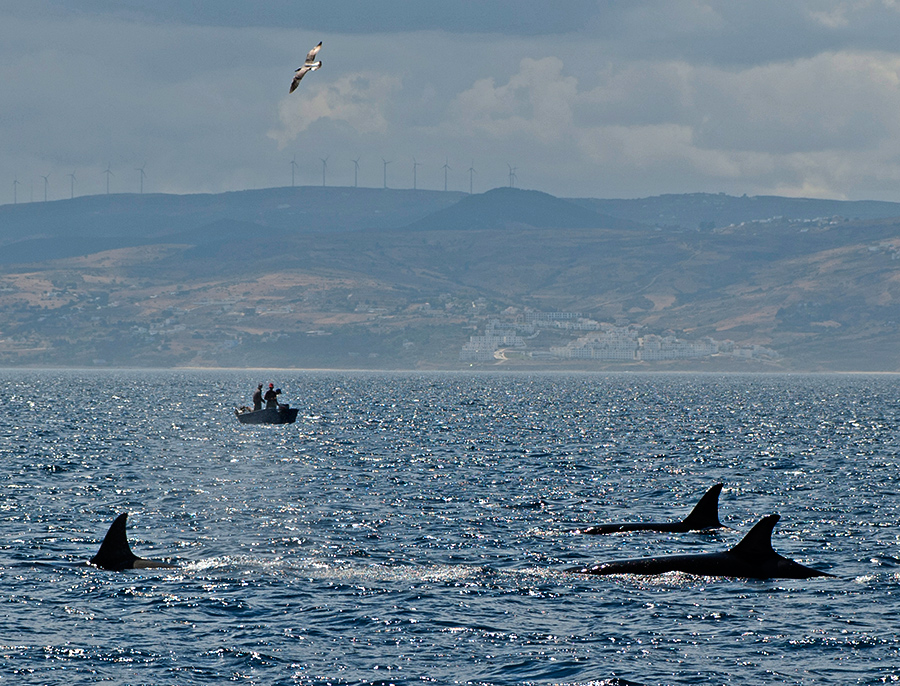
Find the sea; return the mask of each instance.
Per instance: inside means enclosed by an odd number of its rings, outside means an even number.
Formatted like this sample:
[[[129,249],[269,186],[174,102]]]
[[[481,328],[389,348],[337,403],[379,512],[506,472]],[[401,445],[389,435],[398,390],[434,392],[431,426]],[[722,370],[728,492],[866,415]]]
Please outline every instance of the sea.
[[[0,684],[302,684],[307,685],[468,684],[474,685],[887,684],[900,682],[900,377],[893,375],[730,375],[678,373],[348,372],[277,370],[125,371],[0,369],[0,522]],[[775,551],[835,578],[750,580],[682,575],[593,577],[569,571],[578,565],[645,556],[723,551],[736,544],[760,517],[781,514],[772,538]],[[728,528],[713,533],[584,535],[578,529],[598,523],[681,519],[714,483],[723,483],[719,517]],[[141,557],[171,561],[177,568],[110,572],[88,565],[115,516],[128,512],[131,547]],[[233,413],[260,383],[274,383],[300,416],[290,425],[241,425]]]

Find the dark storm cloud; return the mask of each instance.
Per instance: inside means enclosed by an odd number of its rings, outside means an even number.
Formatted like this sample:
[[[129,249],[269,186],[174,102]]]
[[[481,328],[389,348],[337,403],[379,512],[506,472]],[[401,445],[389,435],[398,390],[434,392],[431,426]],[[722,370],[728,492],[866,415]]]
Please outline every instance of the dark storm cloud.
[[[246,28],[250,27],[357,34],[433,31],[461,34],[497,34],[509,36],[549,36],[569,34],[588,36],[599,42],[598,49],[633,58],[683,59],[695,62],[729,65],[750,65],[812,56],[821,52],[840,49],[895,50],[900,18],[892,0],[756,0],[747,3],[728,0],[562,0],[552,3],[542,0],[454,0],[446,3],[417,0],[339,0],[315,2],[292,0],[192,0],[32,0],[8,11],[23,12],[63,12],[78,16],[111,16],[136,21],[216,27]],[[478,46],[473,45],[471,51],[458,55],[460,61],[479,59]]]
[[[576,31],[585,26],[599,11],[596,0],[562,0],[553,6],[545,0],[453,0],[449,2],[434,2],[419,0],[393,0],[389,3],[370,0],[344,0],[300,3],[296,0],[269,0],[263,3],[244,0],[198,0],[191,2],[175,0],[53,0],[53,5],[78,13],[112,14],[156,21],[227,27],[275,27],[343,33],[385,33],[430,30],[464,33],[499,33],[523,35],[543,35]]]

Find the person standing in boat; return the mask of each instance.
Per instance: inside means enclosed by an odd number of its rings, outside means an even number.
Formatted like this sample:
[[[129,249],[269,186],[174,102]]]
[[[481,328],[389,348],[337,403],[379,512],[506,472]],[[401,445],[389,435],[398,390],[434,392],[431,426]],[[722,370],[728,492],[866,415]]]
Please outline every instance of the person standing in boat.
[[[259,383],[257,387],[252,396],[253,406],[253,411],[259,411],[262,407],[263,394],[262,393],[263,384]]]
[[[276,391],[274,388],[274,384],[270,383],[266,392],[264,396],[266,403],[266,409],[277,409],[278,407],[277,396],[280,391],[280,389]]]

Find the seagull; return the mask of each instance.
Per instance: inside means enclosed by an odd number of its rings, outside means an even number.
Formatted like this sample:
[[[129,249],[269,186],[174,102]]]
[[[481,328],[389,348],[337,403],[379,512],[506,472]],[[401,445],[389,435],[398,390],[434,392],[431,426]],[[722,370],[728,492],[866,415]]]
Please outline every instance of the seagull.
[[[314,61],[317,54],[322,46],[321,40],[307,55],[304,65],[297,69],[290,87],[290,92],[293,92],[297,87],[300,81],[307,72],[319,69],[322,65],[322,61]]]

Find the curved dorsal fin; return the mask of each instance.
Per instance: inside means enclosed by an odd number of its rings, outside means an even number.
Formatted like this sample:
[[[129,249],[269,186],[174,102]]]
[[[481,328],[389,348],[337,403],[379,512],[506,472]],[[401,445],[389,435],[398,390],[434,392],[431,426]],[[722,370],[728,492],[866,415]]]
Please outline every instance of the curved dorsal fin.
[[[723,528],[718,516],[718,501],[720,493],[723,487],[723,483],[717,483],[712,486],[701,498],[687,517],[682,522],[688,530],[697,530],[717,528]]]
[[[131,551],[128,541],[126,529],[128,513],[123,513],[117,517],[110,527],[97,553],[90,562],[98,567],[116,571],[132,568],[136,559],[140,559]]]
[[[773,530],[780,518],[779,514],[773,514],[765,517],[756,524],[729,552],[744,558],[754,558],[777,555],[772,547],[771,538]]]

